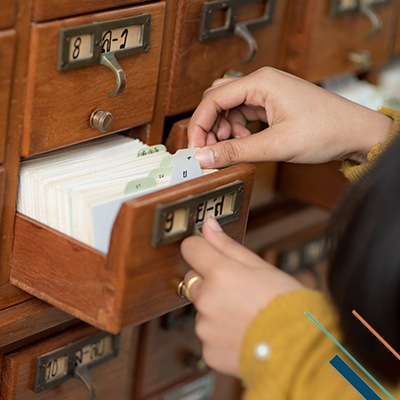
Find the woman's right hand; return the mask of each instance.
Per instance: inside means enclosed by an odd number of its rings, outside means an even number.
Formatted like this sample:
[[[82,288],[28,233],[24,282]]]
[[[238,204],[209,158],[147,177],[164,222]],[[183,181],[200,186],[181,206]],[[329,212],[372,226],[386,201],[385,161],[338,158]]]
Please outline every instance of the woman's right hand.
[[[245,161],[282,161],[300,163],[320,163],[348,158],[360,162],[365,162],[367,155],[374,145],[383,143],[389,135],[393,121],[389,117],[355,103],[292,75],[269,67],[265,67],[243,78],[217,80],[212,87],[206,91],[201,102],[192,117],[188,126],[189,147],[204,147],[195,155],[203,168],[222,167]],[[268,123],[269,128],[252,135],[245,127],[247,121],[261,120]],[[230,136],[235,138],[227,141]]]

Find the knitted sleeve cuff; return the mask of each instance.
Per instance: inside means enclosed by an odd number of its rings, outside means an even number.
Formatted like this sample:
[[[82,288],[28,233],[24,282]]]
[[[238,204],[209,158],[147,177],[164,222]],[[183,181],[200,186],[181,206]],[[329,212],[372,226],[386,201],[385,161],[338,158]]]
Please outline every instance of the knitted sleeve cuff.
[[[298,290],[277,297],[265,308],[260,312],[247,331],[241,350],[241,372],[244,385],[254,391],[265,384],[266,377],[273,379],[273,386],[284,389],[290,386],[294,376],[298,375],[297,370],[310,353],[332,351],[333,344],[305,313],[307,311],[339,340],[342,338],[338,328],[339,322],[336,310],[329,298],[319,292],[310,290]]]
[[[378,144],[373,147],[367,156],[367,162],[360,164],[354,161],[348,159],[343,161],[341,169],[346,178],[353,182],[361,178],[365,173],[371,169],[375,162],[384,152],[391,144],[394,139],[400,134],[400,111],[392,108],[382,107],[379,112],[393,119],[393,123],[391,131],[386,141],[382,144]]]

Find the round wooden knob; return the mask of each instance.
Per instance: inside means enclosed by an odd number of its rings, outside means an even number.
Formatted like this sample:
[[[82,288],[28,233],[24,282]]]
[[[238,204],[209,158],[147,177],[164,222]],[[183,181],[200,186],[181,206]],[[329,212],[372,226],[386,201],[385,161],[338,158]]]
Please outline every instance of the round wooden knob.
[[[112,127],[114,120],[113,116],[110,112],[101,110],[102,109],[96,109],[92,114],[90,118],[90,126],[94,129],[98,129],[100,132],[104,133],[108,131]]]

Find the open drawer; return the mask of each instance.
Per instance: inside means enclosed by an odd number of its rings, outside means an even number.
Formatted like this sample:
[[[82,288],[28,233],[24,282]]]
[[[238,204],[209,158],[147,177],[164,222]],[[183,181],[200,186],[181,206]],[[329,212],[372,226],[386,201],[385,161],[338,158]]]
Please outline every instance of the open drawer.
[[[138,324],[180,307],[187,303],[177,295],[177,287],[189,267],[182,259],[179,248],[183,225],[171,231],[171,208],[175,207],[176,215],[186,208],[187,202],[192,202],[194,211],[186,214],[187,227],[192,226],[200,211],[207,208],[206,201],[214,201],[228,185],[239,187],[232,203],[241,198],[240,203],[225,220],[224,230],[237,241],[242,242],[246,226],[255,166],[248,164],[240,164],[155,193],[144,196],[124,203],[114,224],[108,254],[102,253],[80,242],[22,215],[16,215],[13,256],[10,281],[14,285],[42,299],[68,313],[101,329],[115,333],[130,325]],[[153,232],[158,232],[160,236],[153,237]]]

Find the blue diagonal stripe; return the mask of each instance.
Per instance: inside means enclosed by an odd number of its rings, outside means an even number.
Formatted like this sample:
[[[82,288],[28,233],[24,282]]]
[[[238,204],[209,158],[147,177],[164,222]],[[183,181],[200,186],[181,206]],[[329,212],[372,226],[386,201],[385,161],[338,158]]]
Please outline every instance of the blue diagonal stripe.
[[[330,362],[331,365],[352,385],[365,399],[370,400],[383,400],[354,372],[354,370],[349,367],[347,363],[342,360],[337,354]]]
[[[322,326],[307,312],[304,313],[311,318],[322,331],[336,344],[337,344],[342,351],[349,357],[350,357],[353,362],[355,362],[358,367],[365,373],[393,400],[395,400],[383,387],[383,386],[378,383],[356,360],[344,349],[344,347],[339,344]]]

